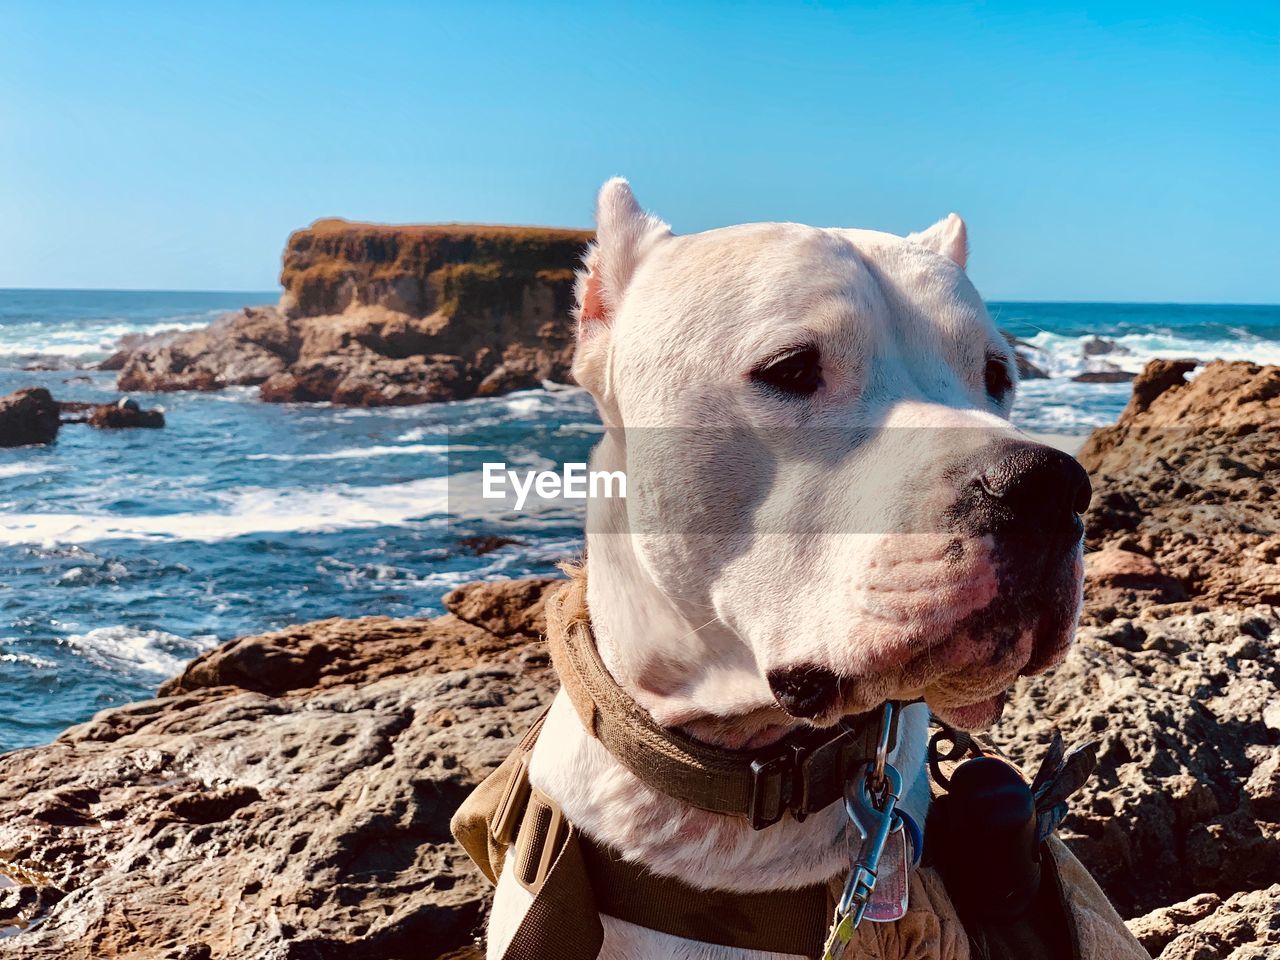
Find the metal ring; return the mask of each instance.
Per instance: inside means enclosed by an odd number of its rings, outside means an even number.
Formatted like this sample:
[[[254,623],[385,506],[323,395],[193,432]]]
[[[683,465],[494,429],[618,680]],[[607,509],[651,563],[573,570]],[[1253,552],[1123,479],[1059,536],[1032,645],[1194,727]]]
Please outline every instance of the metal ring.
[[[875,759],[871,778],[873,787],[878,791],[884,783],[885,769],[887,762],[894,710],[892,702],[886,702],[883,707],[880,722]]]

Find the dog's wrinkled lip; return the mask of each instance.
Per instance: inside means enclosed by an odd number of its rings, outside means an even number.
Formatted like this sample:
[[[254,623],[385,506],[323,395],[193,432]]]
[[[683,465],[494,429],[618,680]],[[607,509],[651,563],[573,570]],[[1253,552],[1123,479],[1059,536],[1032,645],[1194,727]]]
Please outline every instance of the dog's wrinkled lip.
[[[930,705],[933,712],[946,723],[963,730],[981,730],[994,725],[1001,717],[1009,697],[1009,691],[1005,690],[993,696],[977,702],[958,706],[942,707]]]
[[[834,706],[840,695],[840,681],[834,672],[826,668],[811,664],[769,670],[767,677],[771,692],[785,712],[796,719],[810,720],[827,712]]]

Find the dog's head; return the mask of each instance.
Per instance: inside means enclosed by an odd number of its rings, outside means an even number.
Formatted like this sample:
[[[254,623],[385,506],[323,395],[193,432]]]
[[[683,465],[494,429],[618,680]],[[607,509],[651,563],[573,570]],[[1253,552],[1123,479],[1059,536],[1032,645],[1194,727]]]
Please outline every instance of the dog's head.
[[[926,697],[936,712],[962,727],[992,723],[1014,678],[1056,663],[1071,640],[1082,594],[1081,519],[1091,493],[1087,476],[1071,457],[1022,437],[1007,421],[1018,379],[1013,355],[965,273],[965,224],[955,215],[906,238],[870,231],[756,223],[681,237],[639,207],[625,181],[613,180],[600,191],[597,235],[578,283],[579,342],[574,376],[593,393],[607,428],[605,460],[625,464],[629,495],[606,525],[625,534],[637,566],[692,630],[716,635],[715,649],[750,668],[755,695],[803,720],[825,725],[891,698]],[[654,688],[680,682],[669,645],[639,681]]]

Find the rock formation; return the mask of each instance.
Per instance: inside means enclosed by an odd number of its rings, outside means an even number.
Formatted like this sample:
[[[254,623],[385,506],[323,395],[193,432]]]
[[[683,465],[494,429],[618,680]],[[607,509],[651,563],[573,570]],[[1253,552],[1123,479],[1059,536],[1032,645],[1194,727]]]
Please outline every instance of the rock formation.
[[[132,398],[123,398],[114,404],[96,404],[73,402],[63,402],[59,404],[63,414],[62,423],[84,423],[99,429],[159,428],[165,425],[164,413],[158,409],[144,410]]]
[[[1116,424],[1096,430],[1077,455],[1093,477],[1094,497],[1086,519],[1087,534],[1088,564],[1099,576],[1090,589],[1089,619],[1104,620],[1117,616],[1150,616],[1229,605],[1280,604],[1280,440],[1280,366],[1212,362],[1188,383],[1186,378],[1196,361],[1152,361],[1134,382],[1131,400]],[[1136,555],[1132,558],[1117,557],[1115,550]]]
[[[107,710],[48,745],[0,757],[0,957],[79,959],[119,956],[180,960],[387,960],[474,959],[490,891],[448,836],[447,818],[468,789],[496,764],[550,696],[556,684],[538,637],[549,579],[470,585],[445,597],[446,614],[430,620],[330,620],[230,642],[196,659],[152,701]],[[1277,367],[1213,364],[1188,384],[1185,367],[1151,364],[1135,384],[1134,400],[1118,424],[1097,433],[1083,451],[1100,493],[1091,514],[1088,622],[1063,664],[1044,676],[1019,680],[995,737],[1014,758],[1031,765],[1041,757],[1055,726],[1070,740],[1099,739],[1099,770],[1074,800],[1061,834],[1095,873],[1149,951],[1165,960],[1259,960],[1280,954],[1280,611],[1264,596],[1277,516],[1262,498],[1280,464]]]
[[[272,402],[325,402],[361,406],[403,405],[493,395],[539,385],[543,381],[571,383],[573,329],[570,314],[575,269],[592,234],[586,231],[496,226],[388,226],[327,219],[292,234],[284,251],[281,281],[284,293],[278,306],[252,306],[224,316],[205,329],[126,336],[100,368],[117,372],[121,391],[211,390],[233,385],[258,386],[261,399]],[[1007,333],[1022,379],[1046,378],[1032,346]]]
[[[45,388],[32,388],[17,391],[4,397],[0,397],[0,447],[12,447],[52,443],[56,438],[60,424],[59,405]]]
[[[323,219],[289,237],[280,278],[285,292],[278,307],[251,307],[223,317],[206,329],[134,340],[102,365],[117,370],[121,390],[208,390],[230,385],[260,385],[261,398],[270,401],[319,401],[368,406],[400,405],[496,394],[538,385],[544,380],[570,382],[573,330],[569,317],[575,269],[591,233],[571,230],[457,225],[397,227]]]

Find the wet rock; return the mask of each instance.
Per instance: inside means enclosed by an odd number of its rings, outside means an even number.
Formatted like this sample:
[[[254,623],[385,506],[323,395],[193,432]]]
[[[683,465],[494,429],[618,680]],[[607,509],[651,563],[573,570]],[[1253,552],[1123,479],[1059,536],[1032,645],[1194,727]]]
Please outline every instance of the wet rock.
[[[1118,344],[1113,340],[1100,337],[1095,335],[1082,344],[1082,353],[1085,358],[1110,355],[1125,355],[1131,352],[1127,348]]]
[[[148,428],[159,428],[165,425],[164,414],[158,410],[144,410],[132,399],[123,399],[116,404],[106,404],[95,406],[87,421],[90,426],[103,429]]]
[[[460,548],[474,555],[479,556],[493,552],[506,546],[519,544],[523,542],[516,538],[499,535],[478,535],[458,538],[457,544]]]
[[[1031,358],[1040,352],[1037,348],[1006,331],[1000,331],[1013,350],[1020,380],[1047,379],[1049,374]]]
[[[1073,376],[1071,381],[1083,383],[1122,383],[1134,380],[1137,374],[1119,369],[1113,370],[1095,370],[1082,372]]]
[[[208,390],[230,385],[259,385],[262,399],[273,402],[327,402],[358,406],[406,405],[496,394],[539,385],[542,381],[571,382],[573,334],[570,312],[575,267],[591,234],[583,231],[470,226],[392,227],[325,219],[289,237],[281,279],[285,292],[279,307],[253,307],[225,316],[206,329],[126,343],[103,367],[118,370],[121,390]]]
[[[60,425],[59,406],[46,388],[31,388],[20,390],[0,398],[0,447],[12,447],[52,443],[56,439]]]
[[[83,423],[99,429],[162,428],[165,424],[164,413],[158,409],[145,410],[132,398],[122,398],[114,404],[94,404],[78,402],[63,402],[58,405],[62,414],[62,423],[67,424]]]

